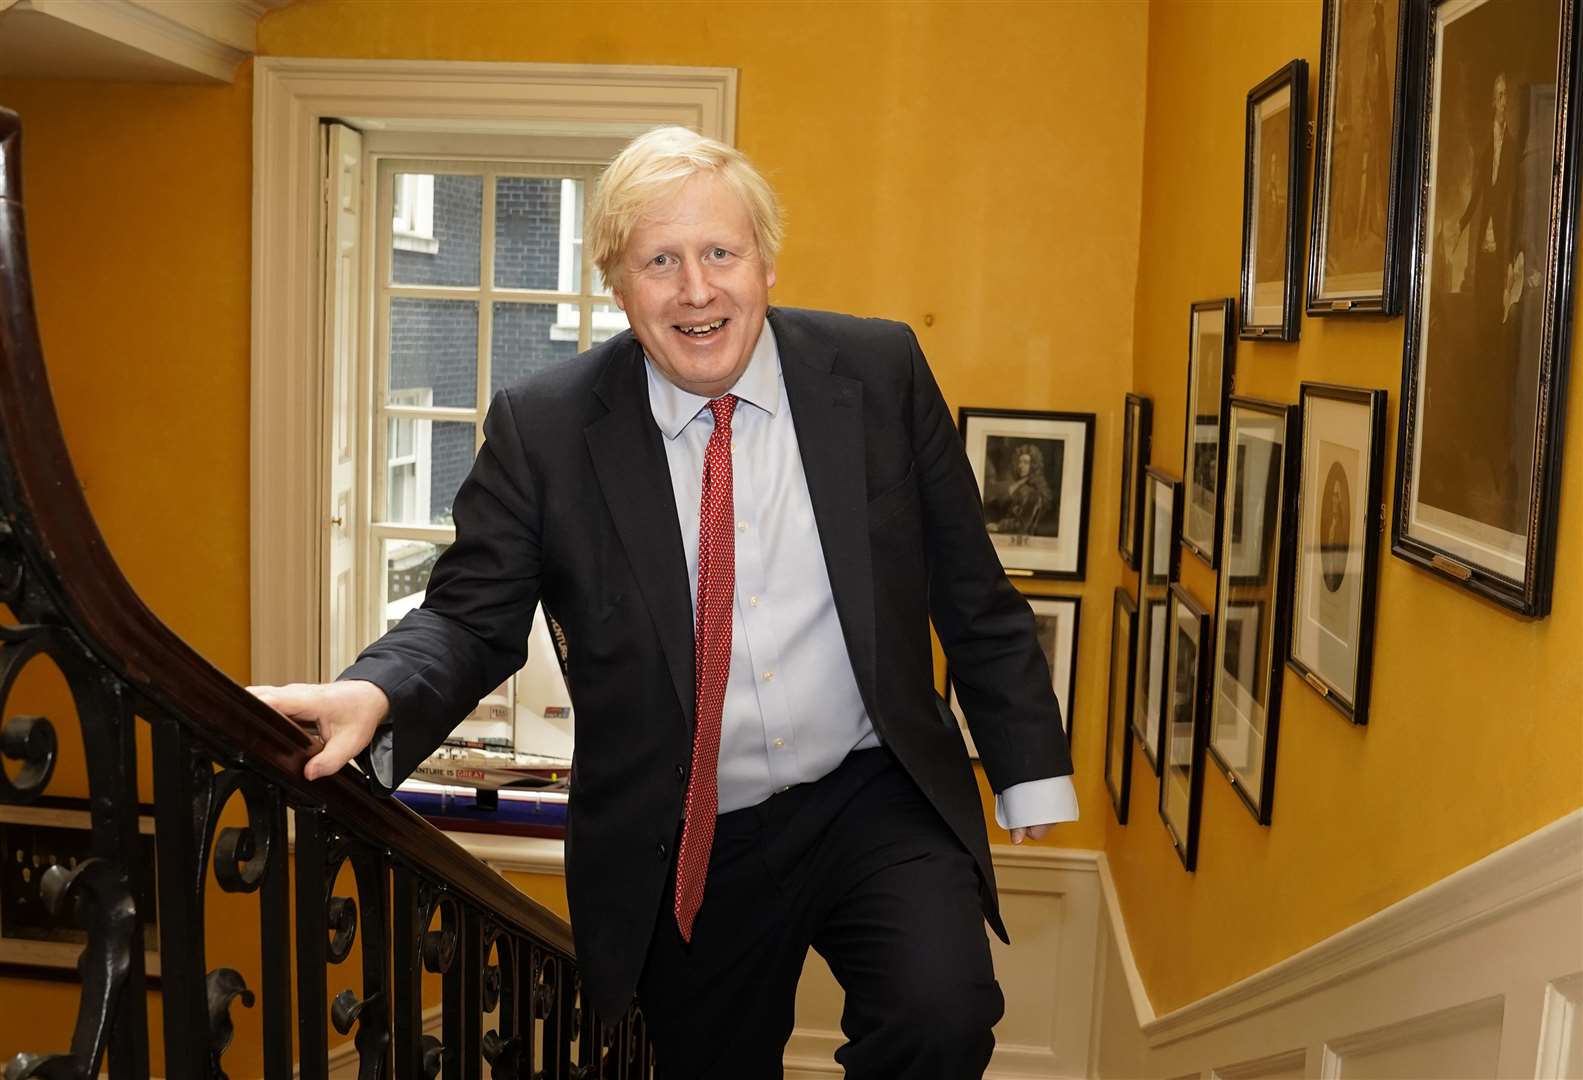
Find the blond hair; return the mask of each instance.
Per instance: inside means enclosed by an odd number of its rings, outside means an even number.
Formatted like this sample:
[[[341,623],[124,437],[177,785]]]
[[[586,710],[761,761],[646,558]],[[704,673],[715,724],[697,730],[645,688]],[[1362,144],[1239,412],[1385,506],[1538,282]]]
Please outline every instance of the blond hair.
[[[672,126],[652,130],[633,140],[619,153],[603,175],[596,190],[587,235],[592,260],[609,286],[621,288],[625,271],[621,261],[633,229],[645,215],[695,175],[706,172],[716,175],[741,199],[751,219],[758,256],[765,267],[774,265],[783,235],[782,213],[772,187],[739,150],[685,128]]]

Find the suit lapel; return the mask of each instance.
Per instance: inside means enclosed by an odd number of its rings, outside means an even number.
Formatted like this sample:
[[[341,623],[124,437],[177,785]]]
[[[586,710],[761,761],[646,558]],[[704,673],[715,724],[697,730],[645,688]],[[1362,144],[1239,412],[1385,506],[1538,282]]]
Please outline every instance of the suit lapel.
[[[862,695],[872,716],[876,681],[874,589],[868,529],[862,385],[858,380],[832,372],[837,350],[808,332],[798,321],[772,309],[770,314],[810,496],[837,612]]]
[[[649,406],[641,346],[634,340],[611,359],[594,390],[610,411],[584,429],[601,491],[656,628],[686,722],[691,729],[695,711],[692,609],[688,576],[669,469],[659,431]]]

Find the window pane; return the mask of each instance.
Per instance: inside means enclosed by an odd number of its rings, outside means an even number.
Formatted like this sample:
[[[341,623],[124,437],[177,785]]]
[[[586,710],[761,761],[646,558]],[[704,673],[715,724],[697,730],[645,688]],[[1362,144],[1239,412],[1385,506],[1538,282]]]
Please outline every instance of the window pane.
[[[410,540],[384,540],[382,544],[385,585],[384,628],[391,628],[408,612],[421,604],[435,560],[449,545]]]
[[[452,524],[451,511],[457,489],[470,468],[474,457],[474,425],[466,422],[433,421],[399,417],[387,417],[387,507],[385,520],[405,524]]]
[[[498,302],[493,307],[493,336],[491,356],[491,390],[496,391],[554,363],[577,354],[577,306],[534,303]]]
[[[392,179],[394,187],[391,282],[400,285],[478,286],[479,279],[482,208],[482,176],[397,173]]]
[[[428,403],[437,406],[476,407],[478,305],[470,301],[391,298],[389,377],[389,403],[396,404]],[[413,397],[429,391],[428,402],[414,402]]]
[[[576,292],[580,286],[583,180],[528,177],[501,177],[497,179],[495,233],[495,285],[504,288],[524,288]]]

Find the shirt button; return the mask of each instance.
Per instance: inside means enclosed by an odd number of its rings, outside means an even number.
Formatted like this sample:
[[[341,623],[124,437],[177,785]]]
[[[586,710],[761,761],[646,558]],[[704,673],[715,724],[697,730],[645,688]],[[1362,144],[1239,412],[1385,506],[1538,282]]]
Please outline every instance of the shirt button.
[[[744,532],[747,530],[748,524],[745,520],[739,520],[737,523],[737,527],[739,531]]]
[[[783,748],[784,746],[784,740],[780,738],[776,738],[773,742],[773,746],[778,749]]]
[[[763,677],[765,682],[773,682],[775,675],[774,671],[766,671]]]
[[[759,603],[759,599],[755,594],[754,596],[750,596],[749,601],[751,607],[757,607]]]
[[[658,856],[661,860],[666,860],[668,853],[668,849],[666,844],[663,840],[657,843],[656,848]]]

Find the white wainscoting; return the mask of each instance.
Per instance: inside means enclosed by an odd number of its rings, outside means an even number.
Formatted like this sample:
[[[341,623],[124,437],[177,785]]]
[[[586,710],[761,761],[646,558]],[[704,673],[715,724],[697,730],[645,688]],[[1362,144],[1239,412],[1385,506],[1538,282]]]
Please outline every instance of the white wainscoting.
[[[1099,865],[1105,900],[1095,1001],[1093,1075],[1108,1080],[1302,1078],[1330,1080],[1448,1080],[1452,1078],[1583,1078],[1583,811],[1577,811],[1257,975],[1162,1016],[1155,1016],[1132,959],[1106,864]]]

